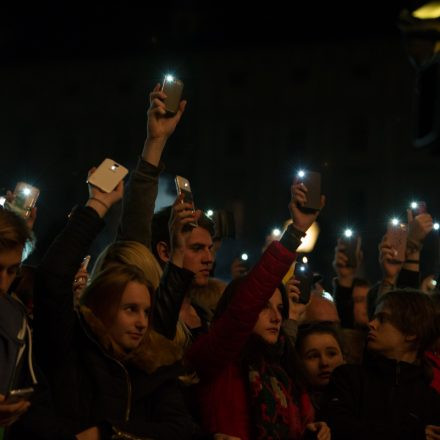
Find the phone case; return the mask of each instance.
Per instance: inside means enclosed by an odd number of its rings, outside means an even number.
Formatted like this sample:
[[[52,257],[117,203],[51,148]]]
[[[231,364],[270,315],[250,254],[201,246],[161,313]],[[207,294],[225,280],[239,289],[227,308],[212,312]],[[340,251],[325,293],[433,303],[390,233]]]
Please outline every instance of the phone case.
[[[184,196],[183,201],[187,203],[191,203],[193,207],[193,211],[195,210],[193,197],[190,185],[189,180],[181,176],[176,175],[175,180],[177,193],[178,195],[183,194]],[[188,223],[193,227],[197,227],[197,223]]]
[[[388,227],[387,233],[390,245],[395,251],[395,256],[391,261],[398,263],[401,263],[405,261],[405,256],[407,240],[408,233],[407,224],[400,224],[395,226],[390,224]]]
[[[29,217],[31,210],[35,205],[38,198],[40,192],[38,188],[32,186],[24,182],[18,182],[15,188],[14,193],[14,199],[12,203],[6,203],[8,208],[21,216],[25,218]]]
[[[167,111],[174,114],[178,111],[182,95],[183,89],[183,82],[177,79],[169,80],[165,76],[162,88],[162,92],[164,92],[167,96],[164,101]]]
[[[111,193],[116,187],[124,178],[128,173],[128,169],[114,161],[112,159],[106,158],[99,166],[92,175],[88,178],[87,183],[95,186],[107,193]]]
[[[34,391],[34,389],[30,387],[31,388],[27,388],[10,390],[7,394],[5,398],[6,403],[16,403],[22,400],[28,400],[32,395]]]
[[[357,267],[357,257],[360,251],[361,238],[358,236],[353,236],[349,238],[345,237],[341,237],[341,242],[345,247],[344,254],[348,257],[347,266],[350,267]]]
[[[299,303],[303,304],[307,304],[309,302],[313,283],[313,274],[310,270],[308,266],[298,262],[295,266],[294,276],[300,283],[298,287],[300,291]],[[305,271],[301,270],[301,268],[305,268]]]
[[[297,182],[301,182],[307,187],[307,201],[305,205],[301,209],[308,211],[315,211],[320,209],[321,205],[321,173],[312,171],[306,171],[303,178],[297,178]]]

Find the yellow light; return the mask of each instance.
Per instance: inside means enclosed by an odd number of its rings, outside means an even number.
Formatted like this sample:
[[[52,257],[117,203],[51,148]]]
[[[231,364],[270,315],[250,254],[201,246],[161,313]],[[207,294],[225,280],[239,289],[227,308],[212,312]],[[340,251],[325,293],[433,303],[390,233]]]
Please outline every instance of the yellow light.
[[[414,17],[422,20],[427,19],[435,19],[440,17],[440,1],[433,1],[428,3],[427,3],[419,8],[412,12],[412,16]]]
[[[320,231],[317,222],[314,222],[310,227],[297,250],[298,253],[310,253],[313,249],[315,245]],[[284,230],[287,229],[288,225],[292,223],[292,220],[288,220],[284,225]]]

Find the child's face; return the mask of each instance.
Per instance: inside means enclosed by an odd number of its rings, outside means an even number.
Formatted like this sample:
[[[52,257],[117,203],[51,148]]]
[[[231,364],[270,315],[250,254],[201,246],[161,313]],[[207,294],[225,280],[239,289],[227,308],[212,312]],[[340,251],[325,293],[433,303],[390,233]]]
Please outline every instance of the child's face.
[[[326,333],[314,333],[306,336],[303,342],[300,355],[302,359],[309,383],[314,387],[322,387],[328,385],[331,374],[336,367],[345,363],[341,349],[337,341],[332,334]]]

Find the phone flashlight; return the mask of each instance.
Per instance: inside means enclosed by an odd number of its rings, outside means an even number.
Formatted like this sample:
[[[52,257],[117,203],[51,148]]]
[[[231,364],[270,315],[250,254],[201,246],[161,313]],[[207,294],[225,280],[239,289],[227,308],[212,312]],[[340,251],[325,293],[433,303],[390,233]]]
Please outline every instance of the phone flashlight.
[[[391,223],[393,226],[397,226],[399,223],[399,219],[395,218],[393,218],[391,219]]]
[[[243,253],[241,256],[241,258],[243,261],[247,261],[248,259],[249,258],[247,253]]]
[[[305,255],[302,259],[302,263],[307,264],[308,263],[308,259]]]
[[[433,224],[433,229],[435,230],[439,230],[440,228],[440,224],[436,222],[436,223]]]
[[[305,171],[303,170],[299,170],[297,174],[299,178],[304,178],[305,176]]]
[[[410,205],[411,209],[417,209],[418,207],[418,203],[413,201]]]
[[[207,210],[206,213],[207,217],[211,218],[214,214],[214,211],[211,209]]]
[[[116,171],[119,166],[120,165],[115,164],[110,167],[111,171]]]
[[[299,268],[299,269],[301,272],[305,272],[306,271],[306,267],[303,263]]]
[[[165,76],[165,80],[168,82],[173,82],[174,80],[174,76],[170,74],[168,74]]]
[[[22,192],[25,196],[29,196],[31,193],[31,189],[27,187],[23,188]]]
[[[6,198],[2,196],[0,198],[0,206],[4,206],[5,202],[6,202]]]
[[[344,235],[347,238],[351,238],[353,235],[353,231],[351,229],[347,228],[346,230],[345,228]]]
[[[432,281],[431,279],[431,285],[434,287],[438,286],[437,285],[437,281],[433,279]]]
[[[275,227],[272,231],[272,235],[275,237],[279,237],[281,234],[281,233],[280,229],[276,228]]]

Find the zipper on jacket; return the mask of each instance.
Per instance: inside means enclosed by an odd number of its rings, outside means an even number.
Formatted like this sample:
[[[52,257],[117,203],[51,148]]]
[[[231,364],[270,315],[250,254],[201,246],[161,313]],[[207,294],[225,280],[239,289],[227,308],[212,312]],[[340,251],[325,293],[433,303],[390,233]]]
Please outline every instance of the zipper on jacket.
[[[132,391],[132,387],[129,374],[127,370],[123,364],[119,361],[115,359],[114,359],[121,367],[125,374],[126,378],[128,395],[128,399],[126,409],[125,418],[125,422],[128,422],[129,420],[131,409]]]

